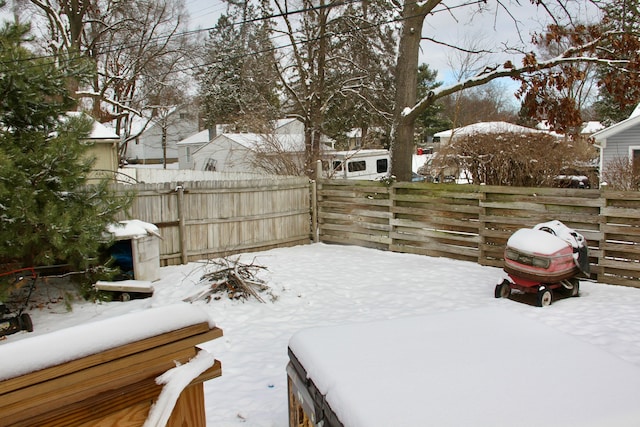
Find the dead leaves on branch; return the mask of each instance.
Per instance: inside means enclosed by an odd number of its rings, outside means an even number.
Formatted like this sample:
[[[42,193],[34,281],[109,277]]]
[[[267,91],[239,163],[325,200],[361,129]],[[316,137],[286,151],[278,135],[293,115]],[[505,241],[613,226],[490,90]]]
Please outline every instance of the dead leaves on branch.
[[[197,286],[205,286],[200,291],[189,297],[183,300],[186,302],[219,300],[222,295],[226,294],[228,298],[235,300],[247,300],[253,298],[264,304],[265,299],[260,295],[266,293],[271,301],[275,301],[277,297],[271,293],[270,289],[266,284],[266,282],[257,276],[260,270],[266,270],[266,267],[254,264],[255,260],[248,264],[241,263],[238,258],[235,259],[224,258],[210,261],[208,266],[213,266],[213,271],[204,274],[200,279]]]

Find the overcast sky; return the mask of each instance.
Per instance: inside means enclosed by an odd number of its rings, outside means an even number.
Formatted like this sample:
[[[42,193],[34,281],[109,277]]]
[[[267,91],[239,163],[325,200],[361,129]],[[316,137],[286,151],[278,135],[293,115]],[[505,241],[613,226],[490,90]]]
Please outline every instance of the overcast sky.
[[[501,1],[502,6],[497,6],[497,2],[489,2],[483,5],[484,10],[480,13],[477,6],[468,6],[455,9],[436,8],[437,12],[427,17],[423,30],[423,37],[435,39],[442,43],[495,52],[486,55],[479,60],[490,64],[498,64],[510,59],[518,64],[520,56],[510,56],[500,52],[505,44],[527,50],[531,49],[530,41],[533,32],[542,30],[547,22],[544,10],[531,5],[530,0],[522,0],[519,5],[513,0]],[[425,40],[422,44],[421,62],[429,64],[430,68],[438,71],[438,79],[450,83],[455,83],[459,68],[466,54],[458,53],[448,47]],[[214,26],[220,14],[226,10],[226,4],[221,0],[184,0],[191,16],[192,27],[209,28]],[[585,6],[588,2],[580,0],[575,5],[573,18],[580,21],[592,22],[595,14]],[[448,2],[449,7],[457,3]]]

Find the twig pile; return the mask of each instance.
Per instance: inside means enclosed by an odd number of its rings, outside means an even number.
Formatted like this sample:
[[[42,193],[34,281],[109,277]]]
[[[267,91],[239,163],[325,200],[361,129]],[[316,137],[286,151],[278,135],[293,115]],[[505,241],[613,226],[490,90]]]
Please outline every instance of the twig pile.
[[[208,302],[211,298],[220,299],[219,296],[212,296],[216,294],[226,293],[229,298],[246,300],[253,297],[260,302],[266,302],[257,292],[263,292],[269,289],[269,288],[262,279],[255,277],[258,271],[267,268],[259,265],[239,263],[239,259],[232,260],[225,258],[210,262],[216,267],[215,271],[203,275],[200,279],[199,284],[208,284],[207,288],[185,299],[186,302],[192,302],[198,300],[204,300]]]

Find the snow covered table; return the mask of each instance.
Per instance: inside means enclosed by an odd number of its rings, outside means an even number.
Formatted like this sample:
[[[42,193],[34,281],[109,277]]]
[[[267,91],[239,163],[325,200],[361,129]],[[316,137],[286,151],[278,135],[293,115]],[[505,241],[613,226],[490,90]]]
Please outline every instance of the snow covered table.
[[[291,425],[311,425],[359,427],[417,426],[422,425],[449,426],[637,426],[640,421],[640,368],[600,349],[515,312],[486,308],[383,321],[302,330],[293,335],[289,344],[289,409]]]
[[[222,331],[214,325],[206,312],[189,304],[177,304],[127,314],[2,344],[0,350],[0,425],[25,426],[59,425],[72,426],[92,426],[101,425],[142,426],[147,418],[168,421],[167,426],[205,426],[203,382],[221,375],[221,363],[195,346],[222,336]],[[149,425],[166,425],[159,422],[154,422]],[[150,415],[150,406],[155,402],[155,406]],[[184,364],[176,368],[176,362]],[[167,408],[169,413],[160,413]]]

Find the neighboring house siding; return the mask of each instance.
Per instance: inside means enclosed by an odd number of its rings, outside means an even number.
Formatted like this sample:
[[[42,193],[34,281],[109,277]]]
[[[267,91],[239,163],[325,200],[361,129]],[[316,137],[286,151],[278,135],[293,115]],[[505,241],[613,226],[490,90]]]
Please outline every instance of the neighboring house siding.
[[[295,119],[287,122],[276,128],[275,131],[276,134],[304,134],[304,125],[300,120]]]
[[[98,172],[98,174],[103,171],[115,172],[118,168],[117,150],[116,148],[117,140],[108,141],[87,141],[90,146],[85,156],[94,158],[95,162],[93,165],[93,170]]]
[[[195,170],[207,170],[207,166],[209,166],[208,170],[212,170],[220,172],[246,172],[251,170],[251,152],[245,147],[237,143],[224,135],[220,135],[211,142],[196,151],[193,155],[193,165]]]
[[[208,130],[204,130],[188,137],[188,138],[182,140],[177,144],[178,150],[178,157],[179,169],[195,169],[194,165],[193,154],[200,148],[209,143],[211,134]]]
[[[167,143],[166,155],[167,163],[177,162],[179,156],[177,143],[185,138],[198,132],[198,122],[196,114],[186,114],[176,110],[164,119],[155,119],[147,128],[136,140],[129,142],[126,152],[126,159],[131,162],[148,163],[162,163],[164,158],[163,153],[162,141],[163,137],[163,123],[166,128],[166,145]]]
[[[638,149],[640,146],[640,124],[607,138],[606,147],[603,151],[602,161],[604,168],[611,161],[617,158],[630,158],[630,148]]]

